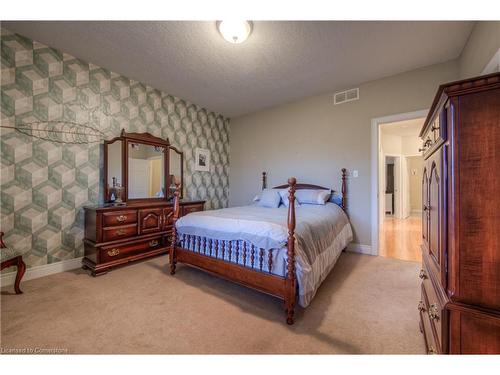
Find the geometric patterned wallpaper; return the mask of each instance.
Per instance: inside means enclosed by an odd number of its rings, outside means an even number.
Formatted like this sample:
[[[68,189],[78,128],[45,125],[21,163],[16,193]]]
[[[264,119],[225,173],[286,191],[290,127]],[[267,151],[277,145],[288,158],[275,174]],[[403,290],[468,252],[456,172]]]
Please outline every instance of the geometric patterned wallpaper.
[[[33,121],[64,120],[79,123],[90,123],[105,133],[107,139],[118,136],[123,128],[129,132],[147,132],[169,140],[184,153],[184,183],[186,199],[206,199],[206,209],[227,207],[229,188],[229,120],[222,116],[133,80],[1,28],[1,121],[3,125],[14,126]],[[1,128],[1,230],[6,233],[5,241],[9,246],[25,253],[23,258],[29,267],[46,264],[83,256],[83,206],[101,203],[103,191],[101,184],[102,148],[99,144],[74,145],[54,143],[27,136],[12,129]],[[211,172],[194,171],[195,150],[198,146],[211,151]],[[102,112],[107,116],[94,116]]]

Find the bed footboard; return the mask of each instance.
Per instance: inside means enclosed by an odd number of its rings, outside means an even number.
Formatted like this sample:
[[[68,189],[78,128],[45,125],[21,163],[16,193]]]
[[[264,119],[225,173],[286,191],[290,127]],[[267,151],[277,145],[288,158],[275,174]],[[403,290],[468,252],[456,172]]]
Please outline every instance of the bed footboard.
[[[288,324],[293,324],[296,294],[295,257],[295,189],[296,179],[291,177],[288,181],[289,189],[288,231],[287,252],[287,260],[285,276],[272,275],[273,263],[273,252],[279,249],[271,249],[266,252],[245,241],[222,241],[205,237],[186,235],[179,236],[176,227],[176,222],[179,217],[179,196],[180,184],[178,180],[175,181],[173,227],[172,243],[170,251],[170,274],[175,275],[177,261],[213,274],[228,280],[280,298],[284,301]]]

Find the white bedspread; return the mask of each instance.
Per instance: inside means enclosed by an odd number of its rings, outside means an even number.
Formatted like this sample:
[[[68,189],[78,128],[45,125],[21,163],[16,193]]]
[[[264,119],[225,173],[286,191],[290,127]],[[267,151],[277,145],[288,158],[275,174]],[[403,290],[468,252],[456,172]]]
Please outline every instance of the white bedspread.
[[[265,253],[264,259],[268,260],[268,252],[272,249],[273,264],[271,273],[281,276],[285,276],[287,255],[285,246],[288,238],[287,227],[287,208],[281,207],[275,209],[256,206],[245,206],[192,213],[180,218],[176,225],[179,234],[193,235],[225,241],[233,241],[233,248],[236,241],[240,242],[242,250],[242,241],[253,244],[259,249],[264,249]],[[296,244],[295,248],[296,256],[296,272],[298,284],[299,304],[304,307],[308,305],[314,296],[319,286],[329,273],[335,264],[341,252],[352,239],[352,230],[347,215],[340,207],[331,202],[324,205],[303,205],[296,208]],[[238,263],[250,268],[250,256],[244,264],[241,255]],[[228,256],[227,250],[225,255],[226,261]],[[236,261],[233,254],[232,262]]]

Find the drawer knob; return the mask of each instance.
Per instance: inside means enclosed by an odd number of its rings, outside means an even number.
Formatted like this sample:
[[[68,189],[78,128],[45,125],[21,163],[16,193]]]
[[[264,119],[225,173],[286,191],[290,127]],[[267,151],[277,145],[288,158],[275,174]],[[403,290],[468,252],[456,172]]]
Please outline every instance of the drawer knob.
[[[426,273],[424,269],[421,269],[419,274],[419,278],[423,280],[425,280],[427,277]]]
[[[423,148],[419,148],[418,150],[419,152],[423,152],[427,149]]]
[[[440,129],[440,127],[435,125],[434,124],[431,128],[432,133],[433,132]]]
[[[429,306],[429,312],[428,312],[430,320],[439,320],[439,309],[437,305],[438,304],[431,304],[430,308]]]
[[[421,312],[425,311],[425,303],[424,305],[423,301],[419,301],[418,308],[419,311]]]
[[[158,245],[159,244],[158,240],[151,240],[149,243],[149,247],[154,247]]]
[[[121,215],[117,217],[116,218],[117,222],[122,222],[126,221],[127,217],[126,215]]]
[[[124,229],[120,229],[116,231],[115,234],[119,236],[126,234],[126,231]]]
[[[110,250],[107,252],[108,256],[112,256],[110,257],[118,255],[120,253],[119,249],[115,248],[111,250]]]
[[[428,354],[437,354],[437,352],[435,348],[431,346],[430,346],[428,350]]]

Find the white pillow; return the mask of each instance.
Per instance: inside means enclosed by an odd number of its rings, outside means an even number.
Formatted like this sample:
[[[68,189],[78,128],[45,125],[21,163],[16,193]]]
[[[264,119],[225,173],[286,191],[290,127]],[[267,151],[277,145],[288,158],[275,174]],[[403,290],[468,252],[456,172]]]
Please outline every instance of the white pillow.
[[[329,199],[331,194],[329,190],[315,189],[301,189],[296,191],[295,195],[298,200],[301,204],[311,204],[324,205]]]
[[[286,206],[284,207],[289,207],[289,194],[288,189],[282,189],[284,190],[280,190],[279,193],[281,197],[281,203]],[[296,197],[295,202],[295,207],[299,207],[300,205],[300,203]]]
[[[273,208],[278,208],[280,203],[281,197],[279,193],[279,190],[275,189],[264,189],[260,195],[260,198],[257,204],[257,206]]]

